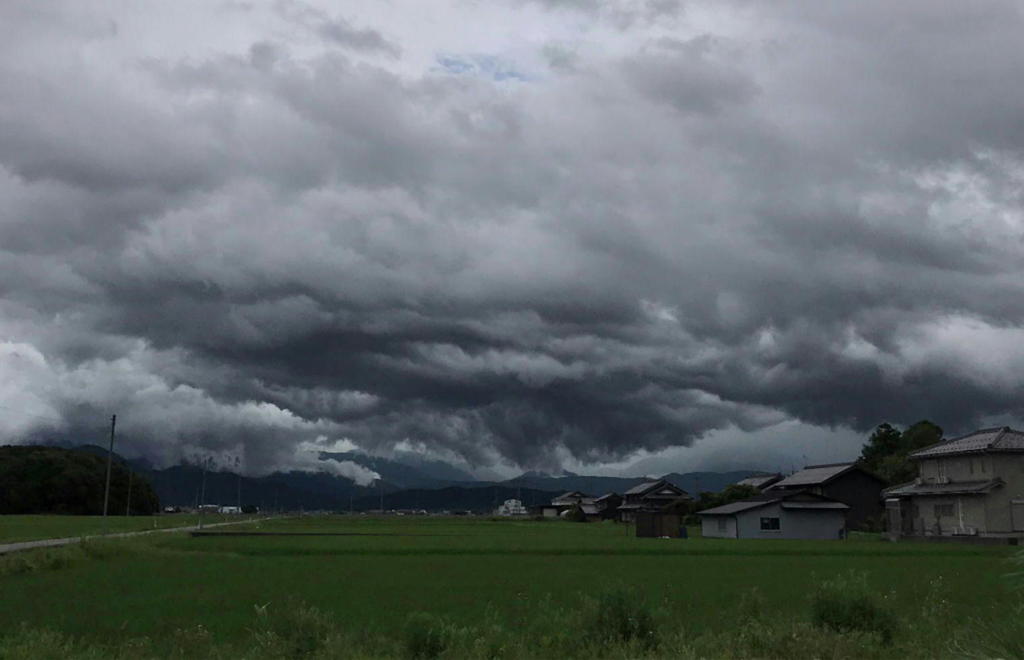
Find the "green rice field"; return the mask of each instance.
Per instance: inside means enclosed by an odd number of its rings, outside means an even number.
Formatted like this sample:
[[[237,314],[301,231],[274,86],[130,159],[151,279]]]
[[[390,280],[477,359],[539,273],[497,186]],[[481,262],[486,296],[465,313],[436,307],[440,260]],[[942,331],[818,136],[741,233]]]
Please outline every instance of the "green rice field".
[[[694,538],[684,539],[636,539],[627,526],[610,523],[577,524],[560,521],[498,521],[472,518],[325,516],[272,520],[220,530],[344,534],[327,536],[192,536],[182,533],[113,540],[64,551],[67,558],[48,560],[35,551],[0,558],[0,631],[20,631],[21,638],[8,637],[8,649],[47,630],[70,649],[114,655],[141,648],[155,657],[172,656],[193,643],[196,655],[270,657],[281,649],[260,644],[292,633],[257,634],[260,627],[286,621],[289,630],[312,626],[321,642],[312,643],[312,656],[341,657],[326,639],[342,635],[354,657],[425,657],[494,657],[615,656],[628,657],[785,657],[794,653],[786,635],[808,635],[798,646],[809,653],[823,644],[834,657],[888,657],[956,655],[961,642],[1000,625],[1020,606],[1014,548],[969,545],[890,543],[866,534],[843,542],[732,540]],[[812,601],[825,584],[846,585],[851,579],[896,626],[896,643],[868,632],[813,628]],[[632,607],[651,616],[659,644],[639,647],[629,635],[594,648],[565,631],[603,625],[603,609]],[[752,626],[762,626],[768,646],[741,637]],[[39,530],[61,527],[38,516]],[[428,653],[418,655],[420,637]]]

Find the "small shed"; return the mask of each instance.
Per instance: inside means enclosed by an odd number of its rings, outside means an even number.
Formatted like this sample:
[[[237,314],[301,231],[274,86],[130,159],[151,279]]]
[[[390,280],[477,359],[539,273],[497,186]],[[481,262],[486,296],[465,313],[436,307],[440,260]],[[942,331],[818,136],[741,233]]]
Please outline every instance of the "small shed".
[[[684,529],[683,516],[677,513],[670,513],[646,511],[636,511],[635,520],[636,538],[678,538],[685,537]]]
[[[846,537],[846,516],[850,507],[842,502],[806,491],[774,491],[770,490],[760,495],[698,512],[701,519],[702,536],[713,538],[807,539],[822,540],[842,539]]]

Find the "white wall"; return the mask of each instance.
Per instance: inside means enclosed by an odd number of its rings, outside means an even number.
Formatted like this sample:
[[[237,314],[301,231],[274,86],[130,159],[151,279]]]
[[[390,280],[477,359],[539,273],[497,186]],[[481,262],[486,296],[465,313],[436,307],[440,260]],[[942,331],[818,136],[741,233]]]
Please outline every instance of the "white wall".
[[[702,536],[709,538],[736,538],[736,516],[701,516],[701,526]],[[719,521],[725,521],[725,531],[719,529]]]

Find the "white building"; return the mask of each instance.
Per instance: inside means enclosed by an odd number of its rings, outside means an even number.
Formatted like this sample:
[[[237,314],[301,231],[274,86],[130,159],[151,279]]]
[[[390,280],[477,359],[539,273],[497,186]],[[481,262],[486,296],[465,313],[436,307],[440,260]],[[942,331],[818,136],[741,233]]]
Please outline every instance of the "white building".
[[[496,512],[496,515],[501,516],[525,516],[528,512],[519,499],[509,499],[499,506]]]

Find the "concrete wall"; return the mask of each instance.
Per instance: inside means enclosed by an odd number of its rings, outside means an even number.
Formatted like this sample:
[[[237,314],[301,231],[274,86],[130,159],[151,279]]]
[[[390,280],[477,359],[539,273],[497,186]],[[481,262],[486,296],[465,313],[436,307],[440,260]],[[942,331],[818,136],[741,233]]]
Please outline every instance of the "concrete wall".
[[[981,532],[987,531],[986,518],[987,503],[985,496],[923,496],[912,498],[906,505],[912,506],[913,533],[918,535],[931,534],[951,535],[965,533],[966,528],[974,528]],[[951,515],[936,515],[936,508],[944,506],[952,507]]]
[[[993,469],[993,476],[1002,478],[1005,483],[1004,487],[993,490],[986,499],[986,513],[987,531],[998,532],[1007,532],[1014,531],[1015,526],[1018,532],[1024,525],[1022,520],[1013,521],[1011,512],[1011,501],[1024,499],[1024,454],[991,454],[990,458]]]
[[[943,476],[947,477],[952,481],[981,481],[993,478],[995,474],[992,456],[986,455],[976,455],[972,456],[958,456],[944,457],[922,460],[919,467],[919,474],[924,480],[932,481]]]
[[[701,516],[701,529],[703,537],[712,538],[736,538],[736,516]],[[720,530],[719,525],[720,520],[725,521],[725,531]]]

